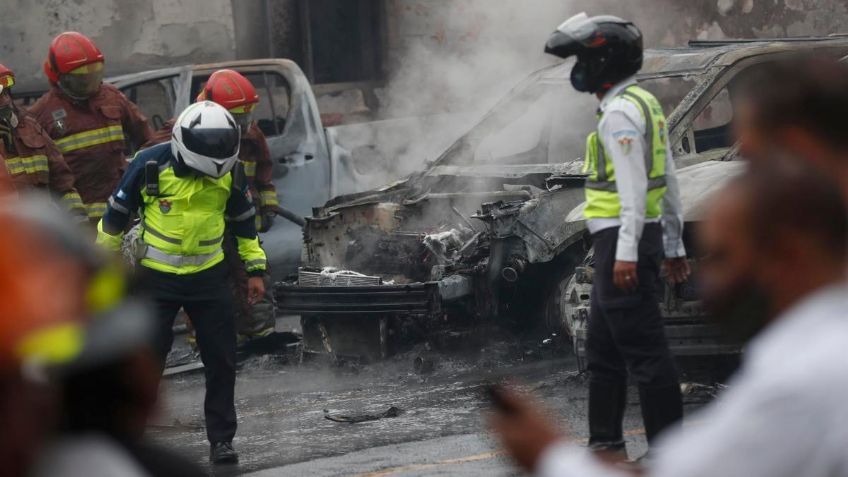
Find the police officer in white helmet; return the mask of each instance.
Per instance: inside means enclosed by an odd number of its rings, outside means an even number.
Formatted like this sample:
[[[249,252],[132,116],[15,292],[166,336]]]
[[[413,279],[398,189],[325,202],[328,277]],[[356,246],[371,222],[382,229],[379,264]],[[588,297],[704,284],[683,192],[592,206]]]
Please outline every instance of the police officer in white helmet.
[[[237,423],[234,402],[236,334],[231,291],[227,281],[228,268],[224,260],[223,244],[225,222],[229,222],[239,254],[249,275],[248,290],[249,300],[256,300],[264,294],[263,274],[266,269],[266,256],[260,246],[255,226],[255,211],[243,172],[238,169],[240,129],[226,108],[212,102],[204,101],[190,105],[179,117],[174,126],[171,141],[143,150],[137,154],[110,200],[107,212],[98,227],[98,242],[117,252],[131,215],[137,212],[142,219],[140,226],[139,268],[147,280],[158,309],[159,355],[163,363],[173,342],[172,327],[176,313],[183,307],[194,325],[206,376],[205,410],[207,435],[211,445],[210,458],[213,463],[235,463],[239,458],[232,445]]]

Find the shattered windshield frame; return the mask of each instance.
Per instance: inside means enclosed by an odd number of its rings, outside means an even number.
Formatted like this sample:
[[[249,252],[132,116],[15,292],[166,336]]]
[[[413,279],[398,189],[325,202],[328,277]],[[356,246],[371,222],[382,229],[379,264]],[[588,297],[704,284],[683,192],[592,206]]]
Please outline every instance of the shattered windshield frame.
[[[597,107],[597,100],[593,96],[572,92],[567,73],[570,69],[570,64],[565,63],[537,71],[514,88],[485,115],[472,129],[453,144],[432,166],[471,166],[553,164],[581,160],[586,136],[595,126],[593,107]],[[488,140],[516,123],[520,118],[528,113],[528,106],[542,102],[548,94],[557,94],[561,91],[574,102],[574,107],[568,110],[583,116],[585,126],[578,129],[576,134],[568,134],[570,141],[556,140],[555,143],[567,144],[568,153],[549,154],[544,161],[526,161],[526,159],[538,157],[543,153],[542,149],[551,147],[551,138],[546,136],[556,125],[553,120],[539,122],[540,128],[536,136],[541,140],[525,151],[491,161],[492,154],[480,153],[481,146]],[[714,69],[695,71],[656,72],[637,76],[639,84],[658,95],[667,112],[672,146],[680,140],[681,135],[675,131],[680,119],[714,83],[717,73]],[[650,84],[673,81],[685,82],[686,86],[675,90],[666,86],[657,87]],[[554,108],[548,104],[547,116],[552,116]],[[511,158],[517,159],[513,163],[506,160]]]

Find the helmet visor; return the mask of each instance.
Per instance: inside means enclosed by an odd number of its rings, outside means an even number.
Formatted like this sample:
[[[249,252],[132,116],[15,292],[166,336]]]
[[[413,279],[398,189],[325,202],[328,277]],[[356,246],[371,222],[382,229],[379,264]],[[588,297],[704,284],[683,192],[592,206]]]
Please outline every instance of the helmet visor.
[[[215,159],[224,159],[233,157],[238,153],[240,136],[238,128],[217,128],[213,129],[191,128],[182,127],[181,130],[183,143],[188,150],[199,155]]]
[[[246,112],[244,113],[231,113],[234,119],[243,133],[247,132],[248,129],[253,120],[253,112]]]
[[[561,24],[556,30],[574,40],[582,42],[589,39],[597,29],[597,23],[584,12],[573,16]]]
[[[73,98],[87,98],[92,96],[99,90],[104,76],[103,63],[93,63],[76,69],[67,74],[61,75],[59,81],[61,88]]]
[[[0,76],[0,93],[9,90],[15,83],[14,76],[10,75],[6,75],[4,76]]]

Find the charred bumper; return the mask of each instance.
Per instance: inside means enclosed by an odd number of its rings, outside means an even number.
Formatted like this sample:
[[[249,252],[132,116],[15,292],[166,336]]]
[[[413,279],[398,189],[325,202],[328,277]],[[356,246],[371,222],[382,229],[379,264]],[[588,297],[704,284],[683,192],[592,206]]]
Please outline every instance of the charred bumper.
[[[460,275],[454,275],[439,281],[398,285],[326,286],[277,285],[276,291],[277,307],[282,313],[305,315],[393,315],[397,314],[412,315],[438,315],[442,310],[443,304],[473,294],[472,277]]]
[[[293,285],[282,285],[277,287],[276,294],[278,310],[288,314],[344,315],[379,314],[437,314],[441,305],[438,282],[430,282],[404,285],[350,286],[330,286],[308,287]]]

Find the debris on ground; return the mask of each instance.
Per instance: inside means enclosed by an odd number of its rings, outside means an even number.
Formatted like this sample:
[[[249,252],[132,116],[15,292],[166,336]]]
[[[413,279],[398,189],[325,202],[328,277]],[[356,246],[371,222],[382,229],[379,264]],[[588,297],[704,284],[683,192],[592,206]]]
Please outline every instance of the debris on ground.
[[[393,406],[384,412],[379,414],[371,414],[367,413],[348,415],[331,414],[329,410],[325,409],[323,410],[325,419],[335,422],[352,424],[378,420],[385,418],[392,418],[400,416],[403,412],[403,410],[397,407]]]
[[[693,403],[696,402],[708,402],[714,399],[728,388],[725,384],[718,383],[710,384],[711,385],[692,382],[684,382],[680,384],[682,396],[686,397],[687,402]]]

